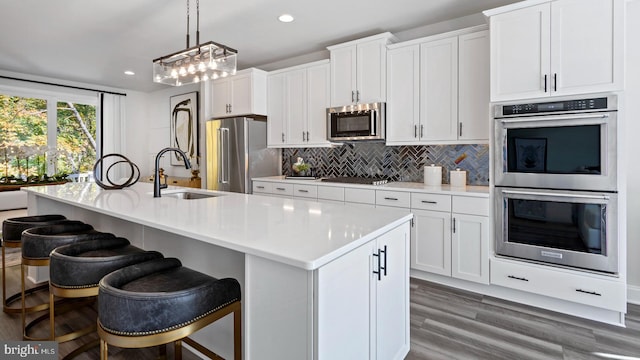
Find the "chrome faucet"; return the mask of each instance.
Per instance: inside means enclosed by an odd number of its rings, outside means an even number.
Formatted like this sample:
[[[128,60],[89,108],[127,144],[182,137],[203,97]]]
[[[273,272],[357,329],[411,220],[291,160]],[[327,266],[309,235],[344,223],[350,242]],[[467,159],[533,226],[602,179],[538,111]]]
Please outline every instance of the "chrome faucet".
[[[154,183],[154,197],[161,197],[161,192],[160,190],[167,187],[167,184],[161,184],[160,181],[159,169],[160,169],[159,163],[160,159],[165,152],[172,151],[179,153],[182,157],[186,169],[190,169],[191,165],[189,161],[185,152],[178,148],[167,147],[159,151],[157,155],[155,160]]]

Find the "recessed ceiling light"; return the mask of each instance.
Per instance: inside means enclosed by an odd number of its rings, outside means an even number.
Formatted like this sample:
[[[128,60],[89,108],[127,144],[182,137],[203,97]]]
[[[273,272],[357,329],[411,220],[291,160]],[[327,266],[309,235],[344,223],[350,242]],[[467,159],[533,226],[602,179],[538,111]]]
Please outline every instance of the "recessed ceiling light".
[[[124,71],[124,74],[131,76],[135,75],[135,72],[134,72],[130,70],[126,70],[128,71]]]
[[[278,20],[282,22],[287,23],[292,22],[294,19],[292,15],[288,14],[281,14],[283,15],[279,16]]]

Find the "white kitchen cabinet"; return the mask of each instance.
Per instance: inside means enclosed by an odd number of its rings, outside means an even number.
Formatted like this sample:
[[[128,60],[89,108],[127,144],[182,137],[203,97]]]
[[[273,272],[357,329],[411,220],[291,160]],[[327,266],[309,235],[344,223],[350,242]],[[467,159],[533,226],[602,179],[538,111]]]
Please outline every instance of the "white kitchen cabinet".
[[[452,256],[451,267],[451,277],[487,284],[489,283],[489,218],[485,216],[470,215],[453,213],[453,225],[451,245],[451,252]]]
[[[624,1],[612,0],[558,0],[504,12],[499,9],[484,12],[490,17],[491,37],[491,101],[498,101],[621,90],[623,86]]]
[[[375,240],[318,269],[316,273],[318,288],[317,294],[318,314],[325,314],[317,319],[317,327],[318,349],[334,349],[336,353],[324,352],[319,354],[319,359],[403,359],[409,348],[409,290],[408,243],[409,231],[407,224],[384,234]],[[349,326],[338,325],[338,319],[350,318]]]
[[[388,49],[387,110],[387,145],[414,145],[452,143],[475,143],[488,141],[489,135],[489,55],[488,32],[481,26],[415,40],[402,44],[395,44]]]
[[[404,144],[419,143],[418,132],[420,121],[420,45],[412,45],[388,50],[387,63],[387,101],[386,114],[387,122],[386,126],[387,138],[387,144],[400,141]]]
[[[211,82],[212,92],[212,103],[211,118],[219,118],[246,115],[267,115],[267,97],[266,93],[267,89],[266,72],[256,69],[248,69],[246,70],[238,71],[235,75],[217,79]]]
[[[458,140],[466,141],[473,140],[488,140],[490,125],[490,98],[488,90],[490,86],[489,66],[489,31],[486,30],[460,35],[458,39],[458,134]]]
[[[427,42],[420,45],[420,125],[418,131],[419,138],[426,141],[435,140],[457,140],[458,98],[458,36]]]
[[[447,212],[416,210],[411,209],[414,215],[414,223],[411,244],[411,268],[437,274],[447,276],[451,276],[451,213]]]
[[[269,74],[268,79],[268,107],[267,138],[269,147],[306,147],[329,146],[326,136],[326,109],[329,105],[329,65],[327,61],[319,62],[276,71]]]
[[[330,51],[331,75],[331,106],[343,106],[357,103],[386,102],[386,45],[394,41],[395,37],[389,32],[361,39],[328,47]]]

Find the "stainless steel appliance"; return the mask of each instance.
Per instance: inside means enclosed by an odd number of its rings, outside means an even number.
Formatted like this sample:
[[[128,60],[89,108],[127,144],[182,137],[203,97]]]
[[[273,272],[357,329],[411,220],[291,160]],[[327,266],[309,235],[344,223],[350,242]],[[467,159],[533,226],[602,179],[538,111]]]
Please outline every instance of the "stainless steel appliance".
[[[495,190],[496,254],[501,255],[615,274],[618,273],[617,193],[515,188],[500,187]]]
[[[386,103],[370,103],[368,104],[359,104],[340,107],[327,108],[327,137],[329,141],[348,141],[371,140],[385,140],[386,124],[385,118],[386,114]]]
[[[207,189],[245,193],[251,193],[252,189],[251,182],[252,177],[272,176],[280,173],[280,157],[277,149],[268,149],[266,142],[266,117],[240,117],[206,121],[207,170]]]
[[[494,174],[496,186],[511,186],[576,190],[617,191],[617,97],[613,95],[596,96],[586,98],[565,98],[535,103],[508,103],[495,106],[494,123],[496,150],[494,154]]]
[[[496,255],[505,256],[612,274],[618,274],[618,238],[617,131],[617,96],[612,94],[596,94],[589,96],[548,99],[538,102],[497,104],[494,108],[494,147],[493,170],[495,187],[494,200]]]

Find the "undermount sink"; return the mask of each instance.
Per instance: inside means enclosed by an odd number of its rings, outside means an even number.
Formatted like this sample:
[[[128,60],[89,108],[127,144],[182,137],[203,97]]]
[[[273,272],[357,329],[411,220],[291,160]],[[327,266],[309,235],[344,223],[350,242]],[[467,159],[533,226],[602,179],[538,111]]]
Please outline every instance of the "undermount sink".
[[[189,200],[209,198],[216,197],[220,196],[220,195],[208,193],[186,192],[172,192],[168,193],[162,193],[162,197],[173,197],[179,199]]]

